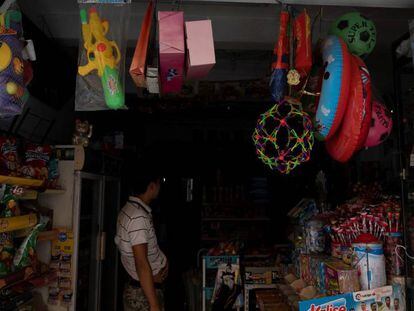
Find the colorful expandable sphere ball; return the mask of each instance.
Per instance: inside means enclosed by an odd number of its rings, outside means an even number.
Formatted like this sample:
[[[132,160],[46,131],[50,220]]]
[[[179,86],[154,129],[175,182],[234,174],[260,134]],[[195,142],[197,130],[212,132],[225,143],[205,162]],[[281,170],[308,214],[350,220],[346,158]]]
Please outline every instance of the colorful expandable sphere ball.
[[[372,113],[371,126],[370,126],[367,138],[365,142],[365,147],[373,147],[378,145],[385,141],[391,133],[393,123],[391,114],[384,104],[374,100],[372,104]]]
[[[342,38],[346,43],[350,52],[356,55],[364,57],[372,52],[376,44],[376,27],[372,20],[358,12],[351,12],[343,15],[334,22],[330,30],[330,34],[336,35]]]
[[[252,137],[256,148],[257,155],[262,162],[271,169],[275,169],[284,174],[288,174],[300,164],[309,160],[311,151],[314,143],[313,126],[312,121],[308,114],[302,110],[302,106],[300,102],[292,98],[286,97],[269,110],[261,115],[258,121]]]

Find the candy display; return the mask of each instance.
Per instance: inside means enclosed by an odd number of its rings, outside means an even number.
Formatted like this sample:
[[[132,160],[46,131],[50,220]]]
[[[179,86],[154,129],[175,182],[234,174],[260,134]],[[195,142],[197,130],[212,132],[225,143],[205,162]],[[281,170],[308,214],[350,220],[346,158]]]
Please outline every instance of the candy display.
[[[260,116],[253,134],[253,139],[258,157],[262,160],[263,163],[271,169],[275,169],[284,174],[288,174],[300,164],[309,160],[314,141],[312,121],[308,115],[302,110],[301,103],[292,98],[287,97],[275,105],[268,111]]]
[[[382,243],[377,240],[376,239],[366,235],[360,235],[352,244],[354,253],[353,264],[357,267],[362,291],[364,290],[374,289],[386,285],[385,258]]]

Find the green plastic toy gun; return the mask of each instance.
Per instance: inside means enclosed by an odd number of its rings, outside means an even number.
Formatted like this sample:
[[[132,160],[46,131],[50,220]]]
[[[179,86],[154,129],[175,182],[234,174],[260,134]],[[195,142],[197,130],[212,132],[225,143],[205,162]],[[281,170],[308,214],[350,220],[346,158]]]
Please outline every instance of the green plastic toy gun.
[[[88,63],[83,66],[79,66],[78,71],[81,76],[88,75],[91,71],[96,70],[98,75],[101,79],[106,105],[112,109],[118,109],[123,108],[125,99],[123,89],[121,84],[117,67],[120,61],[121,55],[117,44],[113,41],[109,41],[105,36],[109,29],[109,22],[101,20],[95,7],[89,8],[89,22],[88,24],[86,9],[81,9],[80,14],[82,25],[82,34],[84,42],[84,47],[87,52]]]

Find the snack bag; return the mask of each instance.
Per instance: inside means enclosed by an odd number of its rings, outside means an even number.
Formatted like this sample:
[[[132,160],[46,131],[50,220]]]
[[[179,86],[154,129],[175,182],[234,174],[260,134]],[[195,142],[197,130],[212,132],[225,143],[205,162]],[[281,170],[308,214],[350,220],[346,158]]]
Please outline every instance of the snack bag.
[[[58,189],[59,187],[58,183],[59,177],[59,168],[58,159],[55,157],[51,158],[48,165],[48,177],[47,188],[50,189]]]
[[[13,265],[13,257],[15,252],[13,240],[13,234],[9,232],[5,233],[0,233],[0,278],[4,277],[10,273]]]
[[[48,166],[51,155],[51,147],[47,145],[40,145],[28,143],[26,148],[24,161],[24,165],[22,169],[22,173],[25,177],[29,178],[40,179],[45,180],[43,179],[48,179],[49,174],[48,170]]]
[[[15,138],[0,137],[0,174],[5,175],[13,176],[17,176],[20,166],[18,157],[17,146],[17,142]]]
[[[37,260],[36,252],[37,238],[40,231],[44,229],[49,219],[46,217],[41,217],[39,224],[36,225],[25,239],[18,249],[15,256],[13,260],[13,265],[16,270],[20,269],[27,266],[34,266]]]

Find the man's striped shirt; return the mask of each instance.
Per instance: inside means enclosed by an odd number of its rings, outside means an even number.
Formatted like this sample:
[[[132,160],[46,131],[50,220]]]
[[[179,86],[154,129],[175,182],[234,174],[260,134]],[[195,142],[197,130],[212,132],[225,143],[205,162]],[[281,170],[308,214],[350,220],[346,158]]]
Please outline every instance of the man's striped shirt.
[[[133,279],[138,280],[132,246],[142,244],[148,244],[148,260],[152,269],[153,275],[155,275],[166,265],[167,261],[166,257],[159,247],[157,241],[152,219],[151,208],[138,198],[134,197],[130,197],[129,200],[119,213],[117,225],[117,234],[115,238],[115,241],[121,254],[121,262],[128,273]]]

